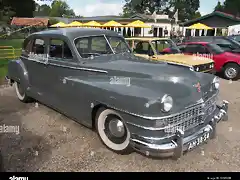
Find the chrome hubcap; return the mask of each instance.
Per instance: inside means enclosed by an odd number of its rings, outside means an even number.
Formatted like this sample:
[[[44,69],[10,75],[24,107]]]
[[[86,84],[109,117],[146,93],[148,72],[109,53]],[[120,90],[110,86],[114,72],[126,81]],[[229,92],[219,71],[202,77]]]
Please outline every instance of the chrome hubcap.
[[[118,119],[114,119],[110,121],[109,125],[109,129],[112,135],[114,135],[116,137],[123,137],[125,133],[124,125],[123,122]]]
[[[229,68],[226,70],[226,74],[229,78],[233,78],[236,77],[237,73],[237,70],[234,68]]]

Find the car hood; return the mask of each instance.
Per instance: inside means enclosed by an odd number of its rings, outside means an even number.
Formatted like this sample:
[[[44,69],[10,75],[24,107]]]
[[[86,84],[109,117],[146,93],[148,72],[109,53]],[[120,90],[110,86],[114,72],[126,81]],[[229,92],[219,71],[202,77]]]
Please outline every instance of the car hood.
[[[97,60],[90,63],[86,65],[87,67],[102,70],[108,71],[108,76],[98,76],[98,80],[103,87],[109,90],[114,90],[118,94],[123,93],[129,96],[134,97],[138,97],[140,98],[145,97],[147,101],[152,101],[162,97],[164,94],[168,94],[172,96],[175,102],[179,106],[175,106],[174,112],[175,110],[177,112],[183,109],[180,109],[197,103],[203,98],[208,98],[214,93],[209,91],[211,88],[214,75],[210,74],[192,71],[185,67],[174,65],[168,65],[167,63],[163,63],[154,61],[147,61],[143,58],[139,58],[135,56],[114,56],[114,60],[112,57],[109,61],[99,62],[102,60]],[[109,77],[126,77],[130,79],[130,87],[122,86],[115,86],[109,83]],[[201,85],[201,92],[199,92],[196,86],[199,82]],[[103,78],[101,77],[106,77],[108,82],[104,83],[101,82]]]
[[[166,61],[182,64],[191,66],[203,64],[212,63],[213,61],[212,59],[203,57],[200,57],[192,55],[176,54],[169,54],[165,55],[156,55],[157,59],[164,61],[164,60]]]

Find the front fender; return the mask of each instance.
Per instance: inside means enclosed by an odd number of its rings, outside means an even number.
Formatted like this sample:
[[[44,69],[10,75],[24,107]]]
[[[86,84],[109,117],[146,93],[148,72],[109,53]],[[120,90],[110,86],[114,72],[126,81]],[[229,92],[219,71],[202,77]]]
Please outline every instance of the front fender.
[[[167,79],[156,79],[156,80],[144,78],[131,78],[130,84],[123,84],[111,83],[109,77],[104,75],[102,76],[73,77],[67,77],[67,80],[74,84],[74,87],[80,90],[84,89],[85,96],[88,96],[88,99],[91,99],[91,102],[100,103],[112,108],[129,113],[149,117],[158,117],[165,116],[182,111],[186,107],[195,103],[202,98],[202,94],[197,92],[190,83],[183,83],[181,82],[177,83],[170,81]],[[171,112],[167,113],[163,113],[161,110],[161,99],[164,94],[168,94],[173,97],[174,101],[174,106]]]
[[[20,59],[16,60],[11,60],[8,65],[8,72],[7,77],[12,80],[17,82],[21,83],[23,88],[26,89],[28,86],[29,88],[29,78],[27,70],[22,60]]]

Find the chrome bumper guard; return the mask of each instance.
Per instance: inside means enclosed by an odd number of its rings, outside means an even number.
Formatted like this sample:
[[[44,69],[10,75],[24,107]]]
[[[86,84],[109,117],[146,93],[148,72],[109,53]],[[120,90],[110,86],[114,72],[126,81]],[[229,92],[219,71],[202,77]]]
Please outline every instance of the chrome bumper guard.
[[[177,159],[181,157],[183,153],[184,152],[188,150],[189,144],[191,142],[202,136],[207,133],[211,134],[210,135],[209,139],[214,139],[216,136],[216,125],[220,120],[227,121],[228,119],[228,114],[227,116],[228,108],[228,102],[224,100],[221,105],[217,105],[217,108],[214,113],[215,113],[212,118],[209,124],[202,128],[198,131],[193,134],[189,135],[191,136],[184,137],[184,132],[181,130],[177,130],[174,140],[169,143],[165,144],[152,144],[138,140],[139,139],[131,139],[131,143],[134,149],[149,156],[158,157],[172,157],[173,159]]]

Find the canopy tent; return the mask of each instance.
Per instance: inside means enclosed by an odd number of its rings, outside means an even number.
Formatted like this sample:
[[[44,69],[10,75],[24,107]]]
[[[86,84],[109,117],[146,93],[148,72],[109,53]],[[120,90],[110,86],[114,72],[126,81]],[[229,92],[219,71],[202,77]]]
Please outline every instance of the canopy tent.
[[[102,27],[123,27],[125,26],[117,22],[112,20],[113,21],[110,21],[102,25]]]
[[[82,26],[91,27],[101,27],[103,26],[99,23],[95,21],[92,21],[82,24]]]
[[[214,29],[210,27],[205,25],[206,24],[199,23],[197,23],[192,25],[186,28],[188,29],[192,29],[205,30],[209,30]]]
[[[72,23],[65,25],[68,27],[81,27],[82,25],[83,24],[77,21],[75,21],[71,22]]]
[[[135,21],[130,23],[124,26],[127,27],[142,28],[150,28],[152,27],[139,20],[137,20]]]
[[[66,27],[67,25],[65,23],[61,22],[58,23],[50,26],[51,27]]]

